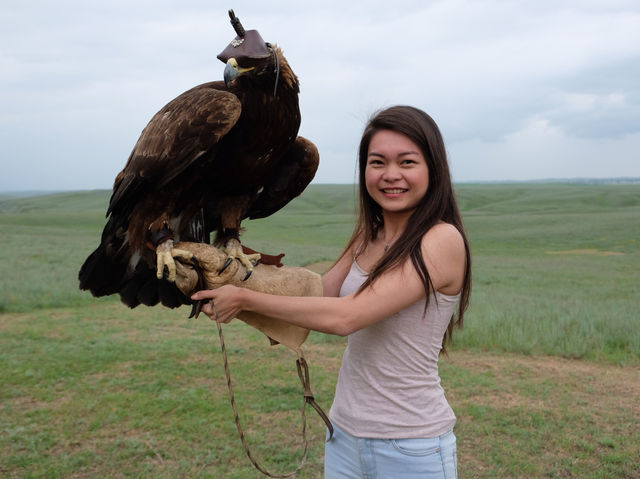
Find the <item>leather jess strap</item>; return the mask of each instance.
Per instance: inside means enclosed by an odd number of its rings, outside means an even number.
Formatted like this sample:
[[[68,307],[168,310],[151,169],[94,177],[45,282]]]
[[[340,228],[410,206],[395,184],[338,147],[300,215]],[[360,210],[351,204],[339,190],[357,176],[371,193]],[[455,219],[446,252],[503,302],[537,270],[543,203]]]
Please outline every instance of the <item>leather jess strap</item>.
[[[228,359],[221,324],[216,315],[216,322],[220,340],[226,378],[235,422],[242,444],[249,459],[255,468],[265,475],[272,478],[285,478],[292,477],[300,471],[306,462],[308,451],[308,442],[306,434],[306,405],[308,404],[312,406],[327,426],[330,435],[329,440],[332,438],[334,430],[332,425],[328,417],[322,409],[316,402],[310,386],[309,366],[301,353],[296,361],[298,374],[304,390],[304,400],[301,413],[302,415],[302,429],[301,434],[304,448],[302,457],[299,464],[295,470],[291,472],[282,474],[274,474],[264,468],[254,457],[246,441],[246,438],[240,420],[232,385]]]
[[[298,375],[301,381],[304,391],[305,404],[309,404],[314,408],[329,430],[329,441],[333,436],[334,430],[329,418],[319,405],[316,402],[310,387],[310,380],[308,364],[303,356],[300,356],[296,361]]]

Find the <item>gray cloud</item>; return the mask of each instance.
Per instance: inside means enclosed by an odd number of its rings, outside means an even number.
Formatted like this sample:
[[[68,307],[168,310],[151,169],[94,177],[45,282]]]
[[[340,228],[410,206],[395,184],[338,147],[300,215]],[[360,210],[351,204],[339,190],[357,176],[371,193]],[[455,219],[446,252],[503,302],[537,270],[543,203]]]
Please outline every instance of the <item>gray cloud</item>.
[[[246,27],[258,29],[265,39],[280,44],[301,81],[302,133],[318,145],[322,158],[317,182],[352,182],[356,149],[364,122],[377,108],[398,103],[412,104],[427,110],[442,127],[457,180],[524,179],[564,176],[640,176],[636,152],[640,149],[640,7],[633,1],[596,1],[522,2],[451,0],[442,1],[348,2],[332,1],[306,5],[291,1],[256,4],[247,0],[232,5]],[[224,5],[203,1],[75,1],[48,2],[41,0],[0,5],[0,58],[2,98],[0,102],[1,190],[47,188],[54,189],[109,188],[149,118],[166,102],[196,84],[221,78],[223,66],[215,57],[233,37]],[[603,171],[598,160],[613,151],[617,158]]]

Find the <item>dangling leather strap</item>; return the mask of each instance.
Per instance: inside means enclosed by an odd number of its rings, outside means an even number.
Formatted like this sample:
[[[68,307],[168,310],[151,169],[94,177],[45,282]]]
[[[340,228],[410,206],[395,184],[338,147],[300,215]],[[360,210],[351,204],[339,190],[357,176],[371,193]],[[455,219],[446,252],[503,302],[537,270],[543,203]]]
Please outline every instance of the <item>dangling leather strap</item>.
[[[314,396],[311,390],[310,385],[309,369],[305,359],[301,353],[296,362],[299,377],[304,389],[304,393],[305,405],[309,404],[313,407],[324,422],[329,431],[329,441],[333,436],[334,430],[329,418],[322,409],[315,401]],[[303,412],[304,410],[304,404],[303,406]]]
[[[305,358],[300,354],[296,362],[299,376],[304,389],[304,400],[302,408],[302,429],[301,434],[304,446],[303,455],[299,465],[294,471],[283,474],[273,474],[260,465],[253,456],[247,444],[244,432],[241,425],[232,385],[228,359],[221,324],[213,307],[220,340],[226,378],[235,422],[242,444],[249,459],[255,468],[265,475],[272,478],[285,478],[292,477],[300,471],[306,462],[308,450],[308,441],[306,435],[306,405],[309,404],[316,410],[327,426],[330,432],[330,439],[333,435],[333,428],[329,419],[324,412],[316,402],[310,388],[309,370]]]

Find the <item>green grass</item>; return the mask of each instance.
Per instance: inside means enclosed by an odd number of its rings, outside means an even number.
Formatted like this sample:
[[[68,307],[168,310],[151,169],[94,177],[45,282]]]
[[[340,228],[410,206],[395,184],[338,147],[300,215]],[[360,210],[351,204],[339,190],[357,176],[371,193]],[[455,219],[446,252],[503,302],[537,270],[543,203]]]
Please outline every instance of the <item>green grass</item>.
[[[639,282],[640,260],[640,185],[515,184],[511,185],[457,185],[457,192],[472,246],[474,288],[464,333],[456,335],[456,347],[626,362],[640,361],[640,329],[637,324],[640,290]],[[0,262],[7,273],[0,276],[0,312],[27,312],[35,309],[93,305],[97,301],[90,295],[77,290],[77,272],[84,259],[98,243],[109,196],[107,191],[92,191],[0,200]],[[285,264],[302,265],[335,259],[351,234],[355,212],[355,187],[348,185],[313,185],[300,197],[271,218],[245,222],[244,243],[267,254],[285,252]]]
[[[215,325],[207,319],[188,320],[178,311],[143,309],[131,311],[114,304],[49,312],[41,311],[0,316],[0,452],[0,476],[9,478],[130,477],[257,478],[237,437],[227,393]],[[640,447],[637,426],[640,369],[548,358],[533,358],[504,354],[454,351],[441,362],[441,373],[448,397],[458,417],[460,477],[637,478]],[[241,417],[254,455],[269,469],[277,473],[293,470],[302,456],[299,442],[301,390],[294,367],[295,354],[282,347],[269,347],[265,337],[238,321],[223,328]],[[314,333],[305,346],[315,398],[326,410],[330,405],[345,340],[328,340]],[[322,478],[323,424],[309,409],[309,436],[311,443],[308,462],[298,478]]]
[[[640,436],[638,428],[640,385],[640,275],[640,186],[636,185],[460,185],[456,188],[472,247],[474,285],[464,331],[455,333],[451,356],[442,360],[442,380],[457,417],[461,477],[639,478]],[[105,190],[0,199],[0,451],[0,476],[13,478],[112,477],[197,477],[260,478],[247,460],[235,430],[226,390],[215,325],[205,319],[187,320],[188,309],[140,308],[129,310],[115,298],[98,299],[77,290],[77,270],[99,240],[109,195]],[[300,390],[292,352],[280,347],[270,348],[264,336],[236,321],[224,328],[241,415],[255,456],[278,473],[294,469],[300,457],[299,426]],[[245,223],[244,243],[267,253],[286,253],[285,264],[300,265],[331,261],[340,253],[353,228],[355,187],[313,184],[304,195],[270,218]],[[342,338],[312,334],[306,345],[316,399],[328,410],[345,342]],[[309,411],[311,447],[308,463],[298,478],[322,478],[323,423]]]
[[[488,355],[469,352],[461,352],[441,362],[441,372],[449,401],[453,404],[458,418],[456,429],[463,462],[464,477],[563,478],[634,478],[640,475],[638,417],[640,407],[637,403],[639,369],[601,366],[591,363],[543,357],[530,358],[511,355]]]
[[[95,470],[100,477],[206,477],[215,469],[214,477],[250,477],[231,415],[215,326],[209,320],[187,321],[181,313],[149,309],[130,311],[115,304],[76,311],[51,313],[43,311],[21,316],[4,315],[0,324],[2,339],[0,392],[2,434],[0,439],[3,461],[0,472],[11,477],[65,477],[80,470],[82,477],[90,477]],[[269,468],[283,470],[300,459],[301,448],[297,442],[300,430],[299,414],[302,396],[295,368],[295,354],[283,348],[269,348],[267,338],[238,322],[225,328],[231,366],[241,413],[252,447]],[[316,394],[327,402],[331,396],[332,378],[320,369],[314,369],[313,381]],[[309,410],[315,464],[322,456],[322,425]],[[264,430],[274,425],[275,420],[279,426],[277,431]],[[310,353],[308,359],[317,362],[319,358]]]
[[[463,186],[458,191],[473,251],[474,269],[472,304],[464,333],[456,338],[459,346],[533,354],[558,355],[568,357],[637,362],[640,357],[640,329],[638,325],[640,298],[639,274],[640,262],[640,187],[636,185],[619,186],[605,185],[597,186],[555,185],[521,185]]]

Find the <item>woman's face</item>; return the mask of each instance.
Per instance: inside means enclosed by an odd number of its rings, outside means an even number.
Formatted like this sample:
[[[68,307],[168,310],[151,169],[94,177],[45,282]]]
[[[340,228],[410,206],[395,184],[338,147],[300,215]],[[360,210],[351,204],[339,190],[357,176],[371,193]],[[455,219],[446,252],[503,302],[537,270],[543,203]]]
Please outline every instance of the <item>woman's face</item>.
[[[421,150],[413,141],[403,134],[389,130],[382,130],[377,132],[372,136],[369,146],[365,174],[365,179],[367,190],[375,202],[386,212],[397,213],[412,212],[426,194],[429,184],[429,172],[426,160],[423,155]]]

